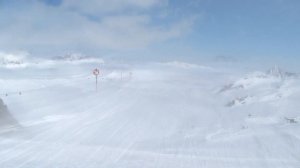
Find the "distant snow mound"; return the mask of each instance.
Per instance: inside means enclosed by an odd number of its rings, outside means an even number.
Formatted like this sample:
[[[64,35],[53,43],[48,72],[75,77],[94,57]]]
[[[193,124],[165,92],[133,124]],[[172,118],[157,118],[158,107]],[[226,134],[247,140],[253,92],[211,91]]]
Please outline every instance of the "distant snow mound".
[[[6,53],[0,52],[0,67],[5,68],[22,68],[27,67],[28,63],[25,62],[26,58],[28,54],[28,53],[21,52],[19,53]]]
[[[53,58],[54,61],[62,62],[75,63],[104,63],[103,59],[92,57],[91,57],[84,55],[76,53],[71,53],[73,54],[67,54],[63,56],[58,56]]]
[[[243,105],[248,103],[252,101],[253,97],[249,96],[242,96],[244,97],[240,97],[236,98],[233,100],[227,103],[226,106],[229,107],[240,105]]]
[[[271,83],[275,81],[278,81],[277,78],[269,78],[269,75],[265,74],[267,73],[259,72],[254,72],[250,74],[249,74],[244,77],[239,79],[232,83],[226,85],[221,88],[219,92],[232,91],[234,90],[245,89],[262,84],[267,83]]]
[[[221,88],[220,91],[221,92],[232,90],[243,89],[245,89],[261,85],[271,85],[280,83],[284,82],[285,79],[290,79],[298,77],[299,76],[295,73],[286,72],[277,66],[275,66],[265,72],[258,72],[260,71],[253,72],[249,74],[242,78],[241,78],[234,82],[226,85]]]
[[[296,117],[292,118],[285,117],[286,122],[293,124],[299,123],[300,121],[300,117]]]
[[[297,86],[299,81],[297,77],[298,75],[294,73],[285,72],[277,66],[274,67],[265,72],[254,72],[249,74],[242,78],[238,79],[234,82],[231,83],[224,86],[220,89],[219,93],[224,93],[224,96],[228,96],[230,100],[226,105],[227,107],[231,107],[239,105],[243,105],[247,104],[258,103],[272,102],[287,98],[292,95],[294,92],[298,91]]]
[[[284,79],[284,78],[293,77],[297,77],[297,74],[295,73],[286,72],[284,71],[276,65],[275,66],[268,70],[266,74],[270,76],[271,76]]]
[[[2,99],[0,99],[0,127],[15,125],[17,125],[17,124],[16,120],[12,117],[8,110],[7,106],[4,103]]]
[[[120,80],[127,81],[131,79],[132,79],[132,77],[133,73],[130,71],[114,71],[110,73],[105,76],[105,79],[113,81],[116,80]]]
[[[189,69],[194,69],[198,68],[203,69],[213,69],[207,66],[203,66],[195,64],[188,63],[179,61],[173,61],[171,62],[162,63],[165,65],[175,67]]]

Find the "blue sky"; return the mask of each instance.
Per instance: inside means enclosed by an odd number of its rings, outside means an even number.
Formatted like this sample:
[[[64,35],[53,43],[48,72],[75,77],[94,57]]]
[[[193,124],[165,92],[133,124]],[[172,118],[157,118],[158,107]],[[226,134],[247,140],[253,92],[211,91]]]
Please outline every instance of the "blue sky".
[[[109,0],[91,0],[87,1],[77,0],[0,0],[0,50],[5,52],[26,51],[38,56],[45,56],[60,55],[67,52],[79,52],[84,54],[101,56],[146,59],[187,59],[210,58],[217,56],[231,56],[239,59],[254,58],[287,58],[291,60],[299,58],[300,49],[299,45],[300,37],[300,1],[296,0]]]

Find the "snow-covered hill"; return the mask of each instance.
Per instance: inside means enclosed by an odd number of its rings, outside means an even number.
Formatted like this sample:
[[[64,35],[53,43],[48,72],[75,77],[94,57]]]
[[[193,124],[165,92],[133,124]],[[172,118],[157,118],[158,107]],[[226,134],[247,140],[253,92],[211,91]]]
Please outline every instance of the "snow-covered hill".
[[[15,69],[36,68],[42,69],[47,68],[56,68],[59,66],[77,65],[82,64],[104,64],[104,60],[98,57],[94,57],[83,55],[79,53],[72,53],[61,56],[54,57],[50,58],[38,59],[40,58],[34,58],[27,53],[26,52],[12,53],[6,53],[0,52],[0,68],[5,69]]]
[[[13,117],[8,110],[6,105],[4,103],[2,99],[0,99],[0,131],[1,133],[1,129],[5,129],[9,128],[16,127],[18,126],[17,122]]]
[[[7,68],[11,69],[18,68],[23,68],[27,66],[29,64],[26,62],[26,58],[28,54],[28,53],[21,52],[19,53],[6,53],[0,52],[0,68]]]
[[[0,167],[9,168],[21,167],[26,168],[38,167],[49,168],[55,167],[73,168],[77,167],[94,168],[124,167],[137,168],[175,168],[180,167],[197,168],[201,167],[214,168],[239,168],[243,167],[268,168],[296,168],[300,166],[300,133],[299,112],[300,106],[298,102],[300,95],[299,79],[295,76],[279,77],[274,73],[253,72],[243,78],[238,79],[216,92],[216,88],[232,79],[231,74],[225,73],[217,68],[201,68],[202,66],[195,64],[173,62],[169,63],[140,65],[117,69],[113,66],[101,64],[98,88],[98,92],[95,91],[95,78],[91,73],[93,69],[100,65],[96,63],[78,64],[53,64],[52,68],[42,68],[37,72],[34,66],[26,68],[18,78],[10,77],[1,79],[1,96],[18,125],[14,129],[0,128]],[[9,91],[8,96],[4,93]],[[5,74],[7,70],[0,73]]]
[[[104,62],[104,60],[99,58],[86,56],[79,53],[69,53],[71,54],[67,54],[62,56],[53,57],[52,61],[55,61],[56,63],[60,62],[69,63],[98,63],[103,64]]]
[[[300,79],[296,73],[285,72],[276,66],[265,72],[254,72],[249,74],[244,77],[239,79],[232,83],[226,85],[221,88],[220,93],[227,96],[232,97],[232,101],[228,102],[227,106],[232,106],[246,104],[257,103],[261,102],[262,103],[278,101],[287,98],[293,94],[298,94],[299,90],[298,86]]]

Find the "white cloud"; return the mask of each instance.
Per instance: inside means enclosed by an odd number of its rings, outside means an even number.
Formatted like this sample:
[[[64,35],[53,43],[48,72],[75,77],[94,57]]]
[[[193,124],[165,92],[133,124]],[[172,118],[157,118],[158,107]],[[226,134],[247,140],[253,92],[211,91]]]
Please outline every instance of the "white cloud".
[[[133,7],[138,10],[153,8],[157,5],[160,5],[162,1],[156,0],[147,0],[143,1],[137,0],[126,0],[122,1],[118,0],[109,1],[99,0],[84,1],[74,0],[65,0],[61,7],[56,7],[48,6],[42,3],[36,2],[31,5],[21,10],[14,10],[0,11],[0,20],[5,20],[2,27],[0,25],[0,45],[6,50],[12,49],[14,50],[18,49],[34,51],[35,50],[68,50],[86,48],[90,48],[114,50],[119,50],[138,49],[167,40],[180,37],[189,31],[195,21],[193,17],[181,19],[176,19],[172,21],[167,20],[162,23],[154,21],[154,14],[148,11],[132,13],[124,12],[111,14],[95,15],[100,19],[96,21],[77,11],[69,10],[68,7],[74,6],[83,11],[90,11],[108,9],[111,11],[117,11],[129,7]]]
[[[121,11],[127,8],[142,9],[146,9],[167,4],[167,0],[108,0],[91,0],[87,1],[79,0],[64,0],[62,6],[66,8],[74,9],[85,13],[93,13],[110,12]]]

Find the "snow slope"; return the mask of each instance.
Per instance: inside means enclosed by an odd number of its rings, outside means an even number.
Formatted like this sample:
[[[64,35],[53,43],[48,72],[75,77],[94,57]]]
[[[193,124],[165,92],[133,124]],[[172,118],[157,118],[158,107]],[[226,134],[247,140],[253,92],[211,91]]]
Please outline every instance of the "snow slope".
[[[299,110],[300,87],[298,78],[293,78],[282,81],[276,78],[257,79],[256,75],[244,80],[236,77],[236,82],[224,88],[228,80],[236,74],[227,75],[223,70],[215,68],[203,68],[199,65],[187,68],[188,63],[177,63],[175,64],[148,64],[140,66],[133,66],[126,69],[101,65],[102,72],[99,83],[99,91],[95,92],[95,80],[91,73],[92,68],[99,67],[99,64],[60,64],[45,68],[29,67],[21,70],[17,69],[9,74],[4,69],[0,72],[2,76],[0,92],[2,98],[9,110],[8,114],[12,116],[18,124],[14,129],[0,128],[0,168],[29,168],[36,167],[51,168],[55,167],[64,168],[74,168],[78,167],[93,168],[125,167],[134,168],[178,168],[182,167],[195,168],[203,167],[212,168],[283,168],[295,168],[300,167],[300,139]],[[247,96],[252,98],[246,98],[238,105],[226,106],[233,98]],[[277,99],[271,96],[281,93],[282,97]]]

